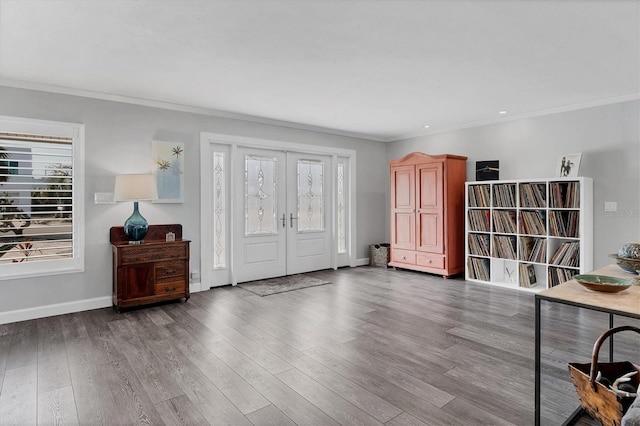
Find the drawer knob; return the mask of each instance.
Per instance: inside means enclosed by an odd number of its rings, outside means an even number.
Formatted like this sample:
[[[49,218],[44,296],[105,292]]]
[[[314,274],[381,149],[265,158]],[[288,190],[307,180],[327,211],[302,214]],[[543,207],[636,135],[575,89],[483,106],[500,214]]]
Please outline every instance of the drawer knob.
[[[406,256],[403,256],[402,259],[405,260],[406,260]]]
[[[165,272],[165,274],[171,274],[177,272],[177,269],[166,269]]]
[[[431,258],[428,262],[430,265],[432,262]]]
[[[164,288],[165,293],[166,292],[175,291],[177,288],[177,286],[170,287],[166,286]]]

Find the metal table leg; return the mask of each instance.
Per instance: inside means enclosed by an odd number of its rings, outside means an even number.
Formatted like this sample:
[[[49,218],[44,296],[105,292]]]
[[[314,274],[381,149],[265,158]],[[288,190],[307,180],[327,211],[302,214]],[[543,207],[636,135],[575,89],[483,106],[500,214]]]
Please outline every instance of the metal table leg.
[[[535,386],[534,394],[535,402],[535,411],[534,416],[535,422],[535,426],[541,426],[541,327],[540,308],[541,300],[536,296],[535,301]],[[580,406],[563,422],[562,426],[566,426],[573,425],[582,416],[587,412]],[[609,362],[613,362],[614,354],[613,336],[609,336]],[[609,313],[609,329],[614,328],[614,315]]]
[[[541,408],[540,403],[541,367],[540,353],[541,351],[540,321],[541,323],[540,314],[540,305],[541,299],[536,296],[535,299],[535,386],[534,394],[535,404],[535,412],[534,416],[535,420],[535,426],[540,426],[540,410]]]
[[[609,337],[609,362],[611,363],[613,362],[614,354],[614,336],[612,335],[610,336]],[[615,328],[614,327],[614,315],[610,313],[609,316],[609,329]]]

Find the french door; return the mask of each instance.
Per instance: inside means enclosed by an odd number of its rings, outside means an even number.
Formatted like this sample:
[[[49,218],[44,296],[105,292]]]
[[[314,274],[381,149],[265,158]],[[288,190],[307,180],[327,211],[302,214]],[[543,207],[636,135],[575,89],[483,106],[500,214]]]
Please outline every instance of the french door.
[[[327,156],[239,147],[236,157],[236,174],[234,181],[242,184],[242,197],[235,197],[235,211],[240,212],[244,220],[237,224],[235,231],[235,240],[236,281],[241,282],[331,268],[331,242],[332,216],[329,212],[332,193],[332,186],[327,174],[331,164],[331,157]]]
[[[331,202],[333,195],[333,190],[330,157],[315,155],[295,153],[287,153],[287,208],[289,223],[287,230],[287,275],[330,268],[332,256],[331,233],[332,227]]]
[[[331,164],[331,157],[319,155],[296,153],[240,147],[237,154],[234,181],[242,184],[243,194],[234,199],[235,211],[242,213],[243,220],[237,221],[234,231],[236,271],[235,277],[238,282],[288,275],[323,269],[331,268],[332,250],[331,241],[332,219],[329,202],[332,196],[332,186],[327,174]]]
[[[233,180],[240,191],[236,191],[232,201],[235,205],[234,209],[242,219],[235,222],[234,231],[234,240],[235,277],[238,282],[286,275],[286,207],[282,206],[286,198],[286,154],[282,152],[255,149],[239,148],[234,163],[235,176]]]
[[[351,176],[355,168],[355,152],[349,150],[202,133],[201,138],[201,259],[202,277],[201,288],[205,289],[216,286],[345,266],[355,266],[354,252],[355,230],[353,225],[355,218],[355,183]]]

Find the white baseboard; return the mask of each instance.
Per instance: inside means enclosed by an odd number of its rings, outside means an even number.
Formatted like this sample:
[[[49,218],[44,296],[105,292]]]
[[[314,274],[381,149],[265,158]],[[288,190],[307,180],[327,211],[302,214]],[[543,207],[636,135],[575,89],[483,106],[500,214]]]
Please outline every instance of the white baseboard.
[[[112,306],[112,296],[101,297],[70,302],[54,304],[5,312],[0,312],[0,324],[4,324],[41,318],[52,316],[108,307]],[[190,293],[196,293],[202,291],[200,282],[190,284]]]
[[[3,324],[40,318],[71,313],[76,312],[107,307],[112,306],[112,299],[110,295],[102,297],[42,306],[17,310],[0,313],[0,324]]]
[[[356,259],[354,267],[355,266],[365,266],[369,265],[370,259],[368,258],[363,258],[359,259]]]

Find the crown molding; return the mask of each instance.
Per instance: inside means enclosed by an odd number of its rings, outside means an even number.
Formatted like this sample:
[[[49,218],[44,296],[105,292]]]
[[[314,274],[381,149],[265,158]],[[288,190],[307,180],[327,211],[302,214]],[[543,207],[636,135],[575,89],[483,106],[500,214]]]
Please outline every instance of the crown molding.
[[[606,98],[590,101],[565,105],[518,114],[503,116],[485,120],[480,120],[438,129],[434,128],[426,131],[403,135],[393,138],[386,139],[385,142],[392,142],[421,137],[425,137],[464,129],[504,123],[523,119],[548,115],[584,109],[636,100],[640,100],[640,93],[639,93]]]
[[[124,103],[149,107],[243,121],[293,129],[313,132],[386,143],[451,132],[471,128],[503,123],[529,118],[590,108],[640,99],[640,93],[631,94],[560,106],[522,113],[469,122],[440,128],[434,127],[425,131],[388,137],[377,135],[365,134],[297,123],[211,109],[149,99],[110,94],[86,90],[11,79],[0,78],[0,86],[48,92]]]
[[[390,139],[374,135],[365,134],[291,122],[212,109],[142,98],[104,93],[81,89],[10,79],[0,78],[0,86],[62,94],[130,104],[162,109],[230,119],[307,131],[379,142],[386,142]]]

